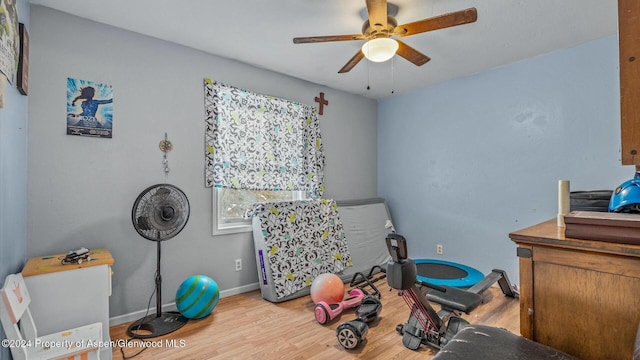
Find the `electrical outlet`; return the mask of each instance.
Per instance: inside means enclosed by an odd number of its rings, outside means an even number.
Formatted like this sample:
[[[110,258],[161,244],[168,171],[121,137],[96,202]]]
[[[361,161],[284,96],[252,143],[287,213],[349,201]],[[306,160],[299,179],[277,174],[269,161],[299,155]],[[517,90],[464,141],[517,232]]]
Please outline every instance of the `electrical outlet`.
[[[235,271],[241,271],[242,269],[242,259],[235,259]]]
[[[443,253],[443,245],[439,244],[437,244],[437,246],[436,251],[438,255],[442,255]]]

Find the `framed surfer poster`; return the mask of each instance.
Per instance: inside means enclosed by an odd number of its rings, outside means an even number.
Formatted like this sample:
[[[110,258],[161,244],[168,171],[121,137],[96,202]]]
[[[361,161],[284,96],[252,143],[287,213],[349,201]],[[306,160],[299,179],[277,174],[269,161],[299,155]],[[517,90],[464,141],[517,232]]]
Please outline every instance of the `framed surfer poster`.
[[[108,138],[112,138],[113,89],[111,85],[84,80],[69,78],[67,80],[67,135],[75,135]]]

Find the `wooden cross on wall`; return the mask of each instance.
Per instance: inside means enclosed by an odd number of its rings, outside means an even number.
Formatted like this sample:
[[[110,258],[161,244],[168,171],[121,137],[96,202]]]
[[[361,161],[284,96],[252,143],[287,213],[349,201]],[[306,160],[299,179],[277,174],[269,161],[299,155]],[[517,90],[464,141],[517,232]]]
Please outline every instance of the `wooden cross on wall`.
[[[319,112],[318,110],[319,115],[323,115],[323,109],[324,105],[328,105],[328,100],[324,99],[324,93],[322,92],[320,92],[320,96],[319,97],[315,97],[315,102],[318,102],[319,104]]]

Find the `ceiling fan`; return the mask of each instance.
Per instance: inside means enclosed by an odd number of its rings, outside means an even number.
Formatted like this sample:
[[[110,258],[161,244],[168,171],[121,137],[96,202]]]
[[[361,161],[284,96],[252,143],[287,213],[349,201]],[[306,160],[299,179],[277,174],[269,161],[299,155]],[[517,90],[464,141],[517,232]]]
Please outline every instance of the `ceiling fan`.
[[[385,0],[366,0],[366,5],[368,16],[362,27],[362,34],[303,37],[297,37],[293,39],[294,44],[339,41],[368,40],[363,46],[337,73],[347,73],[365,57],[373,62],[382,62],[390,59],[396,53],[417,66],[421,66],[431,59],[427,56],[403,42],[392,37],[403,37],[440,29],[475,22],[477,18],[477,12],[475,8],[471,8],[413,22],[402,25],[398,25],[394,15],[398,8]],[[395,11],[388,11],[388,5]]]

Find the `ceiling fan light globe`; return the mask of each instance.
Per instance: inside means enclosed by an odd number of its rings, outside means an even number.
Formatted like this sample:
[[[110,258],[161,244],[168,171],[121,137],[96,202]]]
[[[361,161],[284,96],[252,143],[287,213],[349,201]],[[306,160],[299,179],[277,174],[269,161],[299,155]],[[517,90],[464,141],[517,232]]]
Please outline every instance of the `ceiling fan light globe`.
[[[395,54],[399,46],[396,40],[389,38],[378,38],[367,41],[362,47],[362,51],[365,57],[369,60],[375,62],[384,62],[392,58]]]

